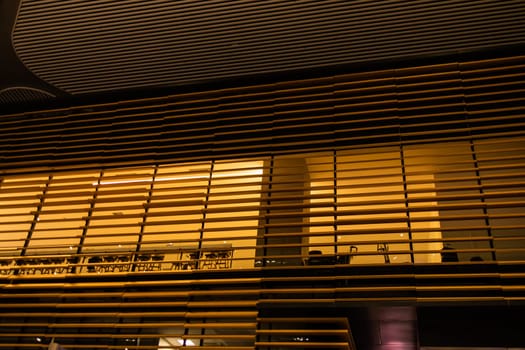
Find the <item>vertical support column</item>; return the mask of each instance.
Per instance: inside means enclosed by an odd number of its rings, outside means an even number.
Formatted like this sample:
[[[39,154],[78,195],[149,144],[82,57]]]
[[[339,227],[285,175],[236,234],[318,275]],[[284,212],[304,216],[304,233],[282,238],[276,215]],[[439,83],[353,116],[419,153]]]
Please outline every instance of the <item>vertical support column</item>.
[[[208,204],[211,192],[212,181],[214,168],[214,161],[212,161],[210,167],[208,182],[203,208],[203,213],[200,231],[198,246],[198,253],[196,259],[196,268],[199,269],[199,261],[201,257],[202,253],[201,248],[202,250],[202,242],[204,238],[204,232],[206,228],[205,225],[207,213]]]
[[[257,233],[255,267],[266,266],[266,257],[268,252],[267,247],[267,238],[269,220],[271,200],[274,162],[274,157],[272,156],[269,160],[265,160],[263,164],[263,173],[261,191],[261,205],[263,209],[260,212],[259,227]]]
[[[404,154],[403,145],[400,145],[400,154],[402,174],[403,190],[404,200],[406,213],[409,244],[410,258],[411,263],[414,263],[415,259],[414,256],[413,235],[410,215],[410,211],[408,197],[408,191],[406,171],[405,162],[405,158]]]
[[[148,192],[148,196],[146,200],[146,202],[144,206],[144,212],[140,229],[136,248],[136,252],[140,252],[143,239],[144,232],[144,228],[146,224],[148,212],[149,210],[149,205],[151,202],[152,195],[156,178],[158,170],[158,166],[154,166],[154,171],[152,175],[150,186]]]
[[[264,251],[263,261],[265,265],[301,265],[302,257],[307,249],[303,244],[307,242],[307,238],[301,234],[307,231],[308,217],[303,215],[306,201],[308,201],[306,194],[309,189],[309,176],[305,160],[301,158],[274,158],[272,170],[271,183],[268,195],[268,202],[269,210],[267,214],[263,240],[266,248],[262,250],[258,249],[258,254]]]
[[[484,223],[487,228],[487,235],[489,239],[489,246],[491,250],[491,257],[493,261],[496,261],[496,253],[494,249],[494,240],[487,207],[486,203],[479,169],[479,165],[474,144],[472,138],[469,138],[469,144],[471,153],[474,164],[475,173],[476,179],[476,183],[479,189],[480,201],[483,205],[481,206],[484,218]]]
[[[337,154],[335,150],[333,153],[333,197],[334,205],[333,203],[334,218],[334,222],[333,226],[334,232],[334,240],[335,244],[334,248],[334,252],[337,256],[338,250],[339,252],[338,237],[338,216],[337,203],[338,205],[337,199],[338,195],[337,188]]]
[[[101,184],[101,180],[104,174],[102,169],[99,174],[93,195],[84,224],[81,235],[79,243],[77,247],[76,252],[77,256],[82,253],[83,248],[86,238],[91,218],[92,217],[98,195],[99,189]],[[77,272],[75,266],[69,270],[73,273]],[[73,262],[75,263],[79,263],[76,257]],[[82,267],[79,268],[82,269]]]
[[[37,223],[45,201],[45,197],[49,187],[50,183],[52,180],[52,175],[49,175],[43,190],[37,207],[27,235],[21,252],[21,256],[26,256],[27,252],[33,233]]]

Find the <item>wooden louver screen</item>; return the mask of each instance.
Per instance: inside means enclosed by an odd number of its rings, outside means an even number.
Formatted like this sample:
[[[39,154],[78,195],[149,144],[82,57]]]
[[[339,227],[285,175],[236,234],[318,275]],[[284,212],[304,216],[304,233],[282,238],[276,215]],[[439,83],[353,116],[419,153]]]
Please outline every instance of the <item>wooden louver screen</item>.
[[[327,318],[315,317],[313,316],[308,318],[277,317],[273,318],[269,317],[263,317],[259,318],[259,328],[256,333],[260,339],[255,344],[257,350],[286,349],[330,349],[353,350],[355,349],[349,327],[348,319],[335,317]]]
[[[511,286],[493,283],[500,275],[457,273],[457,285],[442,285],[439,273],[423,275],[427,284],[388,284],[398,276],[355,275],[344,269],[403,266],[409,275],[416,268],[457,263],[441,253],[448,244],[460,263],[521,262],[525,256],[524,184],[523,71],[522,57],[508,58],[381,71],[186,94],[153,99],[4,116],[2,120],[3,172],[0,187],[1,300],[3,305],[0,348],[44,348],[52,339],[68,348],[151,349],[199,346],[245,349],[274,346],[261,336],[288,336],[291,328],[269,332],[261,326],[269,321],[257,313],[262,302],[304,305],[315,291],[320,303],[353,302],[375,298],[384,301],[435,300],[458,301],[466,295],[477,301],[522,300],[523,287],[519,283],[519,274],[501,274]],[[208,246],[232,247],[231,265],[207,265],[206,256],[195,265],[191,258],[171,253],[178,245],[205,253]],[[345,335],[332,329],[321,335],[333,336],[335,348],[347,348]],[[334,271],[342,271],[338,276],[297,277],[298,271]],[[151,250],[165,254],[160,263],[134,259]],[[268,272],[292,271],[277,281],[254,276]],[[376,286],[358,285],[364,279],[375,280]],[[95,264],[88,259],[102,255],[106,260]],[[129,260],[108,262],[114,256]],[[326,285],[311,287],[312,280]],[[290,288],[289,281],[303,284]],[[50,259],[63,258],[59,264]]]
[[[2,271],[43,272],[31,264],[37,259],[52,255],[59,261],[46,261],[47,265],[67,262],[68,266],[52,272],[67,273],[103,272],[128,272],[133,271],[276,267],[346,264],[438,263],[448,260],[442,249],[450,248],[460,261],[524,260],[525,248],[521,232],[525,229],[525,218],[522,213],[525,195],[521,172],[524,166],[525,141],[518,137],[463,141],[426,143],[393,147],[353,148],[319,152],[276,155],[272,157],[156,165],[121,168],[6,176],[0,185],[0,252],[4,257]],[[142,251],[146,262],[157,257],[157,263],[138,263]],[[311,257],[312,251],[332,257]],[[102,254],[102,261],[91,260]]]
[[[350,146],[411,144],[423,141],[479,139],[490,136],[523,136],[523,82],[524,74],[523,55],[474,61],[461,61],[396,69],[379,70],[308,79],[184,93],[163,97],[6,115],[0,121],[0,146],[3,171],[15,172],[27,167],[66,166],[84,167],[93,164],[188,161],[268,155],[274,152],[302,152],[306,150],[330,149]]]
[[[195,245],[202,255],[210,244],[234,247],[225,266],[303,265],[310,249],[335,256],[350,252],[353,264],[440,262],[442,248],[451,245],[463,260],[521,260],[523,253],[523,184],[520,177],[523,167],[523,56],[518,56],[332,76],[328,77],[198,92],[148,99],[10,115],[2,117],[4,176],[0,185],[2,249],[7,256],[32,256],[54,251],[63,255],[84,254],[76,263],[77,271],[87,268],[88,255],[115,247],[129,251]],[[165,255],[163,264],[176,263],[187,269],[192,259]],[[125,259],[115,270],[126,270],[126,257],[115,252],[109,259]],[[108,269],[102,262],[98,269]]]

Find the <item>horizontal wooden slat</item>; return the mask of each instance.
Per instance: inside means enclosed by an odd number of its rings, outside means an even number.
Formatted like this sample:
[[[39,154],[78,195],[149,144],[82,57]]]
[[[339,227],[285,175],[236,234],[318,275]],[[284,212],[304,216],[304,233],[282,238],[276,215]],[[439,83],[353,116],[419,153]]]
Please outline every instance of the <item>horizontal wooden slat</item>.
[[[158,155],[165,159],[202,159],[197,149],[210,149],[216,157],[237,154],[242,148],[245,155],[261,153],[262,144],[273,149],[304,148],[305,142],[323,149],[366,142],[370,145],[396,145],[402,142],[409,144],[424,138],[428,141],[447,140],[467,140],[473,136],[504,135],[510,129],[517,137],[524,126],[518,117],[522,113],[523,87],[519,80],[524,71],[520,56],[424,66],[407,69],[376,71],[343,75],[326,78],[308,79],[273,85],[266,84],[214,90],[132,101],[86,106],[90,113],[83,112],[80,108],[25,113],[24,118],[4,116],[3,120],[5,135],[2,139],[9,152],[4,154],[6,168],[14,169],[30,156],[36,164],[46,164],[37,160],[34,153],[41,153],[41,160],[78,162],[81,158],[105,160],[109,162],[134,158],[139,160]],[[491,84],[478,79],[484,78],[495,81]],[[57,143],[56,132],[61,133],[61,141]],[[312,86],[305,92],[304,83]],[[41,124],[33,123],[37,117]]]
[[[50,342],[50,335],[67,348],[158,349],[162,340],[168,348],[185,347],[248,349],[277,347],[354,349],[350,325],[355,321],[343,312],[379,302],[383,305],[506,305],[525,301],[523,277],[525,250],[524,182],[523,57],[517,50],[514,56],[474,59],[447,56],[438,63],[406,63],[309,78],[184,92],[163,96],[3,115],[0,119],[0,263],[0,322],[6,327],[0,334],[0,348],[42,348],[48,345],[34,342],[37,336]],[[70,50],[61,65],[47,63],[58,50],[45,56],[36,51],[53,42],[39,28],[55,29],[63,44],[76,48],[69,35],[82,21],[107,11],[100,3],[84,5],[87,12],[73,19],[68,16],[73,4],[24,3],[19,14],[27,27],[15,28],[15,43],[22,58],[34,55],[28,66],[73,94],[172,80],[172,73],[182,68],[173,61],[147,77],[108,74],[102,87],[97,76],[117,60],[132,70],[163,62],[171,51],[140,63],[135,56],[119,57],[136,43],[127,40],[115,48],[108,36],[93,44],[97,52],[84,55],[93,65],[86,69],[77,64],[83,56]],[[394,1],[369,18],[370,31],[333,57],[328,55],[346,34],[339,33],[315,53],[333,59],[334,64],[359,58],[359,51],[368,48],[374,28],[393,7]],[[516,2],[497,6],[490,3],[470,5],[475,11],[498,10],[471,24],[478,28],[443,50],[484,37],[481,25],[492,29],[492,40],[507,44],[494,26],[515,10]],[[405,35],[368,51],[369,57],[382,58],[400,48],[416,54],[432,48]],[[226,77],[236,64],[253,64],[252,58],[234,54],[189,61],[180,50],[170,57],[186,64],[213,64],[229,59],[217,73]],[[232,247],[231,267],[205,268],[207,247],[227,244]],[[414,11],[401,17],[395,30],[407,23],[423,24],[419,5],[406,5]],[[279,67],[296,67],[299,40],[280,58]],[[150,251],[163,256],[162,262],[147,269],[138,257]],[[449,27],[426,38],[437,43],[463,26]],[[174,268],[194,261],[175,248],[179,246],[201,254],[196,265]],[[312,23],[343,5],[315,5],[328,11],[304,19]],[[275,44],[291,44],[287,38],[275,37],[275,42],[249,52],[255,56]],[[101,16],[100,25],[126,30],[129,26]],[[286,338],[291,335],[329,336],[330,342]],[[448,13],[431,18],[440,21],[451,15],[474,22],[474,15]],[[446,261],[443,248],[448,243],[460,261]],[[320,250],[325,261],[315,266],[310,250]],[[244,24],[259,22],[269,5],[261,5],[260,12]],[[317,311],[308,317],[286,314],[306,308]],[[203,16],[215,10],[219,2],[202,5]],[[135,12],[139,18],[158,11],[159,4],[152,4],[146,13]],[[321,40],[325,33],[312,26],[312,40]],[[315,66],[320,56],[311,57],[300,63]],[[51,18],[42,16],[51,6],[58,6]],[[199,77],[211,76],[211,69],[193,72]],[[277,25],[291,29],[287,15]],[[189,70],[177,77],[183,81],[193,73]],[[232,12],[216,23],[225,26]],[[345,21],[350,13],[342,11],[337,18]],[[125,4],[118,11],[129,12],[133,5]],[[98,263],[88,261],[95,256],[107,259]],[[119,255],[131,261],[110,262]],[[154,20],[168,19],[174,13],[166,13]],[[170,36],[156,38],[153,46]],[[278,309],[278,317],[265,317]],[[394,35],[383,27],[382,35]],[[336,309],[344,317],[332,317]]]

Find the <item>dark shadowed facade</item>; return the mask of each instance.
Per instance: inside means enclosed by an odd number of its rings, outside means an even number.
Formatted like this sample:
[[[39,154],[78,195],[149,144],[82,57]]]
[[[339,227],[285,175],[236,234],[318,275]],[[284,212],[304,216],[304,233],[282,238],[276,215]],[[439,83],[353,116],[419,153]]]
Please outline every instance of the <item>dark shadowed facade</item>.
[[[0,349],[227,349],[497,350],[525,348],[521,319],[525,310],[525,155],[524,80],[525,6],[519,1],[226,2],[112,1],[0,1],[0,165]]]

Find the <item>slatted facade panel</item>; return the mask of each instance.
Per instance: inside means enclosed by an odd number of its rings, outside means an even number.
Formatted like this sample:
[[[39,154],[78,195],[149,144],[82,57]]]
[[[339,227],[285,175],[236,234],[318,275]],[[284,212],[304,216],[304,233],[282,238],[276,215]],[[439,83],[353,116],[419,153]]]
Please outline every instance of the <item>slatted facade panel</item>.
[[[173,349],[190,347],[244,349],[321,348],[354,349],[353,308],[374,305],[520,305],[524,302],[525,221],[523,97],[523,56],[341,74],[325,77],[176,94],[169,96],[1,116],[2,172],[0,186],[0,348],[45,349],[52,343],[71,349]],[[298,310],[316,310],[315,317],[298,317]]]
[[[12,260],[1,261],[7,274],[15,268],[31,273],[50,271],[64,273],[144,271],[150,269],[171,270],[207,267],[248,268],[276,265],[306,265],[310,260],[309,251],[333,256],[311,261],[354,264],[431,263],[449,260],[523,260],[523,185],[520,175],[523,169],[524,134],[523,121],[523,56],[464,62],[454,62],[232,88],[182,93],[177,95],[3,116],[4,164],[0,193],[2,254]],[[43,262],[51,268],[36,267],[31,264],[50,253],[61,256]],[[210,247],[223,248],[221,261],[199,261],[207,256],[217,258]],[[138,262],[149,257],[158,259],[156,264]],[[55,270],[52,265],[60,260],[66,264]],[[450,258],[441,250],[452,249]]]
[[[0,233],[1,273],[9,275],[120,273],[162,271],[251,269],[255,268],[323,265],[412,264],[432,264],[446,262],[525,261],[524,230],[524,184],[521,177],[524,161],[525,143],[521,137],[489,138],[376,147],[351,148],[319,152],[280,154],[269,157],[101,168],[11,175],[3,177],[0,186]]]
[[[454,62],[400,69],[381,70],[311,79],[176,94],[165,97],[7,115],[2,118],[1,158],[3,171],[40,166],[78,166],[93,164],[129,163],[161,161],[203,160],[243,156],[268,155],[274,152],[293,152],[365,145],[370,146],[406,144],[436,140],[460,140],[492,136],[521,135],[523,110],[523,56],[477,61]]]
[[[212,273],[194,272],[177,277],[153,273],[126,277],[101,275],[88,278],[34,276],[8,280],[1,278],[0,300],[3,306],[0,315],[0,349],[46,349],[50,343],[56,343],[67,349],[172,349],[198,347],[205,349],[229,348],[238,350],[255,349],[311,348],[316,349],[356,349],[355,340],[361,341],[363,334],[355,333],[363,320],[356,317],[355,311],[363,306],[384,305],[455,306],[505,306],[522,305],[524,299],[523,280],[523,266],[486,265],[427,266],[387,268],[378,266],[319,267],[316,271],[307,272],[296,269],[252,271],[249,276],[241,272],[234,272],[221,276]]]
[[[25,349],[46,348],[51,341],[68,349],[94,348],[109,349],[169,349],[194,346],[213,349],[226,346],[233,349],[322,348],[353,349],[352,308],[379,302],[411,305],[464,304],[518,305],[524,301],[523,190],[522,172],[525,143],[520,137],[500,137],[375,147],[363,147],[304,153],[277,154],[271,157],[84,169],[3,176],[0,186],[0,260],[1,316],[0,347]],[[316,310],[316,317],[297,317],[294,310]]]
[[[48,278],[44,284],[41,280],[26,280],[10,287],[3,285],[0,297],[3,305],[1,318],[0,349],[47,349],[50,343],[56,343],[66,349],[173,349],[200,347],[204,349],[229,348],[238,350],[253,349],[258,312],[256,308],[258,279],[211,279],[207,277],[199,281],[162,279],[152,280],[95,279],[79,281]]]
[[[259,320],[260,329],[256,330],[259,338],[255,345],[257,350],[274,349],[295,349],[299,348],[310,349],[355,349],[349,327],[348,319],[343,317],[311,317],[307,318],[279,317],[260,317]]]

